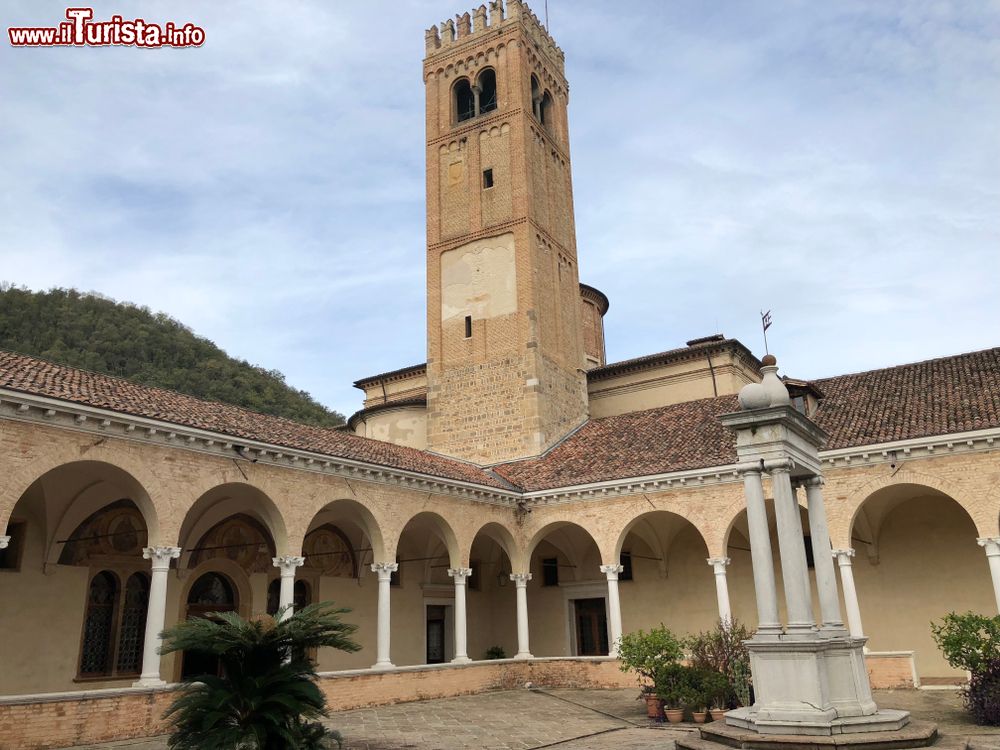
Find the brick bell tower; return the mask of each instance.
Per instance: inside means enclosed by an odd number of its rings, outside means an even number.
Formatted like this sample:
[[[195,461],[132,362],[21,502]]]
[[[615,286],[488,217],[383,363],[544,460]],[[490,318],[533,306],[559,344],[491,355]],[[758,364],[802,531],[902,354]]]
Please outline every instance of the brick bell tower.
[[[564,75],[564,55],[536,17],[521,0],[496,1],[427,30],[425,67],[427,152],[428,448],[485,465],[538,455],[587,419],[588,409],[567,121],[568,86]]]

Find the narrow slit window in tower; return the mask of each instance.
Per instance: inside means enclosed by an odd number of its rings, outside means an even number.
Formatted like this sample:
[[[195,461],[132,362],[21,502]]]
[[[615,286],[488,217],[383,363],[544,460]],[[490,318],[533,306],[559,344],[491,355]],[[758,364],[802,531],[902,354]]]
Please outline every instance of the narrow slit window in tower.
[[[465,327],[465,338],[472,338],[472,316],[466,316],[464,321]]]
[[[483,188],[486,189],[492,188],[494,184],[493,171],[491,168],[483,170]]]

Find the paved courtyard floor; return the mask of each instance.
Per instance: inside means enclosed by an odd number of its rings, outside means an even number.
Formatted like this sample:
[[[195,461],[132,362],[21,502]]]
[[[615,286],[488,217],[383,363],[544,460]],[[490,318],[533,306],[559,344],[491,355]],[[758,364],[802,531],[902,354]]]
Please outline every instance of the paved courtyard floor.
[[[507,691],[335,713],[328,724],[342,731],[348,750],[537,750],[550,747],[566,750],[673,750],[673,739],[694,729],[693,725],[669,726],[653,725],[646,719],[644,705],[636,699],[637,690],[594,690],[548,689]],[[956,690],[917,691],[876,691],[876,700],[880,706],[910,710],[917,719],[937,722],[945,745],[953,748],[958,740],[968,738],[973,749],[1000,750],[1000,728],[976,727],[966,717]],[[88,746],[71,750],[166,750],[165,737]]]

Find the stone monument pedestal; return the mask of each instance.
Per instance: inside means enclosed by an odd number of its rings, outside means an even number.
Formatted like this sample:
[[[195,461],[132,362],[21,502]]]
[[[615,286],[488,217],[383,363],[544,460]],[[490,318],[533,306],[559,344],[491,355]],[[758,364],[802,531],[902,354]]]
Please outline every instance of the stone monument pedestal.
[[[911,723],[908,711],[879,709],[873,699],[863,651],[866,638],[851,636],[842,619],[831,543],[822,492],[823,481],[819,451],[829,436],[815,423],[792,406],[787,388],[778,376],[776,359],[768,354],[762,361],[762,382],[745,385],[739,395],[740,411],[720,416],[720,421],[735,432],[739,474],[743,476],[759,629],[746,643],[753,681],[755,704],[727,712],[724,720],[701,728],[699,737],[677,740],[676,745],[687,750],[718,750],[719,745],[752,750],[817,750],[821,748],[866,748],[872,750],[920,747],[933,744],[938,734],[934,724]],[[780,619],[763,476],[769,475],[787,616],[784,624]],[[805,488],[820,615],[817,621],[813,606],[811,578],[805,552],[798,489]]]

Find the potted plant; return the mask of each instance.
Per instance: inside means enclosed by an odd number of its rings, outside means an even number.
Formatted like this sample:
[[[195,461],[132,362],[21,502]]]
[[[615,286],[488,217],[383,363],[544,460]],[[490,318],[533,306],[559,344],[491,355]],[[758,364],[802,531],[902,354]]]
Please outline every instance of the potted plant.
[[[671,723],[680,723],[683,719],[685,709],[694,701],[694,689],[692,677],[693,669],[675,662],[664,665],[657,670],[655,679],[656,693],[663,702],[665,718]]]
[[[724,695],[713,696],[710,703],[720,710],[751,704],[751,676],[749,658],[744,642],[750,638],[750,631],[736,620],[721,620],[713,630],[703,632],[685,639],[684,646],[690,655],[690,662],[692,666],[722,674],[726,680],[727,688]]]
[[[703,673],[703,700],[713,720],[719,720],[723,719],[733,692],[732,685],[723,673],[706,669]]]
[[[658,627],[646,632],[641,630],[623,635],[618,642],[618,656],[621,672],[634,672],[638,677],[641,689],[640,697],[646,701],[648,718],[663,721],[663,706],[656,687],[656,678],[657,670],[666,665],[678,663],[682,655],[681,641],[667,628],[662,624]]]

